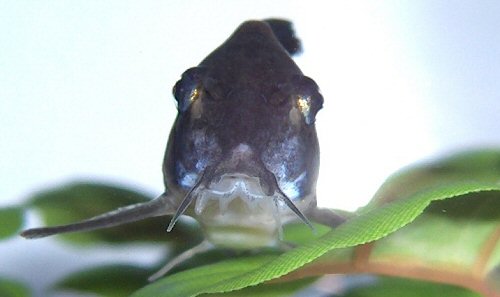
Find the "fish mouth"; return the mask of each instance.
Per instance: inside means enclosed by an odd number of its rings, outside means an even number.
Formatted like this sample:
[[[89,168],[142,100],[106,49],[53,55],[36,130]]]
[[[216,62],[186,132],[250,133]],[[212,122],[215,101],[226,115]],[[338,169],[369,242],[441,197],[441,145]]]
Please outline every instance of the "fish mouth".
[[[262,187],[260,178],[241,173],[224,174],[216,181],[212,182],[197,194],[194,210],[196,219],[201,223],[208,240],[218,246],[234,248],[252,248],[266,246],[276,246],[283,237],[283,224],[295,218],[295,214],[291,211],[282,200],[278,191],[272,195],[266,194]]]
[[[196,215],[201,215],[208,205],[214,202],[218,204],[218,208],[222,216],[227,213],[230,203],[236,200],[240,200],[241,202],[238,206],[245,206],[251,213],[258,211],[258,209],[265,210],[273,205],[268,202],[273,202],[278,197],[266,195],[263,190],[259,178],[240,173],[235,174],[223,174],[218,181],[213,183],[207,188],[201,191],[196,201],[195,210]],[[241,211],[245,211],[243,208]]]
[[[259,166],[260,170],[257,174],[223,172],[219,174],[212,168],[205,169],[192,187],[187,193],[181,202],[166,231],[171,230],[178,219],[186,210],[192,202],[196,200],[194,208],[194,218],[207,228],[221,228],[234,230],[249,229],[259,232],[265,229],[267,234],[278,233],[278,237],[282,239],[282,225],[287,222],[297,217],[314,230],[310,222],[302,212],[280,188],[275,175],[263,166]],[[304,210],[304,203],[300,207]],[[234,231],[235,235],[240,231]]]

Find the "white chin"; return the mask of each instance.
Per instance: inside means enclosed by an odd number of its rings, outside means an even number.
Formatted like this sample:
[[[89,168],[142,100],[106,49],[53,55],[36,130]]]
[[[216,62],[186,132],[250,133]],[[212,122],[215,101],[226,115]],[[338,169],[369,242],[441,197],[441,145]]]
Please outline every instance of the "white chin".
[[[252,212],[257,210],[259,208],[268,208],[274,204],[274,196],[265,195],[258,178],[249,176],[244,174],[224,174],[217,183],[213,183],[209,187],[200,192],[196,201],[195,211],[197,215],[202,215],[201,214],[209,204],[217,203],[221,214],[227,213],[230,203],[237,199],[243,203],[238,207],[245,207]],[[237,211],[237,209],[232,209],[233,211]],[[272,205],[268,202],[273,202]]]
[[[277,194],[271,196],[265,195],[258,178],[242,174],[224,174],[217,183],[213,183],[198,193],[195,208],[196,219],[201,223],[205,230],[208,239],[219,246],[227,246],[233,248],[243,248],[275,245],[281,228],[283,216],[281,209],[285,210],[286,206],[279,200]]]

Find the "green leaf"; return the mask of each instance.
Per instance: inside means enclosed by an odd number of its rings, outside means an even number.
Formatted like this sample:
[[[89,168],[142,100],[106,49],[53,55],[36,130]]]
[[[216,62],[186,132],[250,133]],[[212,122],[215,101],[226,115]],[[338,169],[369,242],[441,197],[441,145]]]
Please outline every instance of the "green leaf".
[[[0,240],[13,236],[18,234],[18,232],[22,226],[23,222],[23,214],[24,214],[22,209],[18,207],[9,207],[0,209],[0,221],[2,225],[0,229]]]
[[[131,296],[191,296],[201,288],[230,280],[236,275],[255,270],[260,267],[265,263],[275,258],[274,256],[265,256],[259,255],[257,256],[252,256],[231,261],[224,261],[214,264],[204,266],[183,272],[178,273],[158,281],[136,292]]]
[[[27,297],[32,295],[29,289],[23,284],[19,282],[3,278],[0,278],[0,296],[5,297]]]
[[[441,297],[445,296],[460,297],[482,297],[479,294],[459,287],[448,285],[398,278],[383,277],[372,283],[372,284],[366,286],[356,287],[348,290],[340,297],[423,297]]]
[[[106,266],[98,267],[76,272],[59,281],[53,288],[57,291],[70,291],[90,293],[108,297],[128,296],[136,290],[148,284],[147,278],[157,269],[146,268],[130,265],[110,265]],[[269,284],[262,286],[254,287],[229,293],[221,293],[220,296],[266,296],[270,297],[287,296],[311,283],[316,278],[309,278],[282,284]]]
[[[227,292],[258,284],[287,274],[318,258],[328,252],[337,249],[352,247],[380,239],[408,224],[418,217],[431,202],[483,191],[500,191],[500,186],[494,184],[463,183],[444,186],[420,192],[406,199],[397,200],[363,212],[320,238],[276,257],[266,258],[253,257],[234,261],[228,261],[179,273],[156,282],[136,292],[133,296],[194,296],[204,293]],[[253,265],[248,265],[248,261]],[[219,271],[215,275],[214,271]]]
[[[444,158],[412,166],[401,170],[390,176],[384,184],[379,189],[369,204],[369,206],[375,206],[395,200],[404,198],[423,190],[433,187],[454,183],[474,182],[491,183],[496,183],[500,181],[500,150],[483,150],[469,151],[455,154]]]
[[[287,242],[292,243],[297,245],[306,243],[312,240],[314,240],[327,233],[331,228],[325,226],[320,224],[313,223],[314,229],[315,227],[316,232],[311,232],[311,229],[306,225],[300,222],[285,226],[284,231],[284,241]]]
[[[495,263],[499,263],[500,259],[495,256],[493,248],[499,243],[500,235],[500,192],[480,192],[458,197],[452,200],[436,201],[418,218],[412,224],[377,242],[373,248],[372,255],[379,264],[383,260],[391,261],[393,265],[400,262],[408,262],[419,261],[419,267],[426,267],[437,270],[448,270],[455,273],[462,271],[467,274],[477,270],[478,276],[483,275],[485,271],[490,271]]]
[[[494,274],[494,267],[500,263],[500,193],[496,191],[472,193],[454,198],[434,202],[416,219],[412,223],[377,241],[340,251],[334,250],[328,253],[320,259],[294,272],[295,277],[314,275],[320,267],[324,273],[373,273],[382,275],[403,276],[415,279],[423,279],[431,281],[459,285],[480,292],[485,296],[495,296],[500,293],[495,284],[500,280],[499,276]]]
[[[39,211],[46,225],[51,226],[72,223],[86,219],[120,207],[147,201],[154,197],[134,191],[115,186],[96,183],[83,183],[79,182],[40,192],[33,196],[28,205]],[[169,242],[186,246],[192,245],[196,242],[201,241],[201,233],[198,227],[191,223],[181,220],[170,233],[165,232],[169,221],[169,217],[157,217],[125,225],[93,231],[59,235],[63,239],[72,243],[83,244],[108,243],[127,243],[139,241],[143,242],[162,243]]]
[[[114,297],[128,296],[134,291],[147,284],[147,277],[152,274],[152,270],[131,265],[109,265],[111,266],[98,267],[74,273],[57,283],[54,287],[56,290],[84,292],[97,294],[99,296]]]
[[[297,280],[289,282],[272,283],[268,283],[258,286],[248,287],[241,290],[234,291],[225,293],[217,293],[208,295],[211,297],[246,297],[250,296],[267,297],[285,297],[292,296],[293,294],[311,284],[317,278],[304,278],[306,279]]]

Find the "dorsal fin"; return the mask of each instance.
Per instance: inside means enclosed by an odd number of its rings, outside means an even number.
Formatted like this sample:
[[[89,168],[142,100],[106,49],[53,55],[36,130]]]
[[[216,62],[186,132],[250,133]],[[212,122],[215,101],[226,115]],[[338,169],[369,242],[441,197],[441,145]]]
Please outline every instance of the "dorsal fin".
[[[271,28],[273,32],[282,45],[287,51],[290,55],[294,55],[302,52],[301,42],[296,36],[294,31],[292,22],[286,20],[280,19],[267,19],[263,21],[265,21]]]

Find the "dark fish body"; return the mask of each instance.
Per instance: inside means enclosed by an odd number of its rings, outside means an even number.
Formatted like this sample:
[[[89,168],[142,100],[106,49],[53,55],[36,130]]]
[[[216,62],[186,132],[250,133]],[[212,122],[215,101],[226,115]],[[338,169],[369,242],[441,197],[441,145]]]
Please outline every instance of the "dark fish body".
[[[319,167],[319,147],[314,123],[316,113],[322,108],[323,99],[315,82],[303,74],[290,56],[300,51],[300,41],[295,38],[290,22],[281,20],[246,21],[225,42],[202,61],[198,66],[185,71],[173,90],[177,103],[178,113],[168,141],[163,167],[166,192],[150,202],[125,207],[75,224],[26,230],[22,235],[28,238],[42,237],[58,233],[90,230],[118,225],[154,216],[174,215],[168,227],[170,232],[180,215],[186,214],[196,219],[204,230],[206,242],[194,249],[198,252],[212,245],[240,249],[249,249],[279,245],[282,225],[299,218],[311,227],[308,219],[325,224],[336,225],[342,220],[331,212],[317,208],[315,190]],[[168,265],[154,277],[160,276],[181,260],[194,254],[191,249]]]
[[[310,79],[304,76],[273,32],[272,27],[266,22],[249,21],[241,25],[229,39],[201,62],[199,66],[186,71],[181,79],[176,85],[174,94],[178,102],[179,112],[170,136],[164,164],[165,188],[179,193],[177,197],[184,197],[204,174],[202,185],[205,189],[199,196],[205,194],[205,200],[214,204],[219,203],[220,197],[211,197],[210,188],[216,187],[229,178],[238,175],[221,190],[227,193],[238,182],[250,187],[243,177],[258,178],[253,187],[258,198],[235,196],[229,201],[224,213],[214,205],[212,211],[201,211],[207,206],[199,206],[198,211],[190,212],[207,230],[217,244],[230,246],[256,243],[266,245],[276,243],[276,234],[282,224],[297,216],[274,195],[281,191],[303,212],[316,205],[315,188],[319,166],[319,147],[313,120],[316,112],[321,108],[323,100],[315,83]],[[245,232],[267,232],[266,238],[243,240],[237,236],[234,244],[227,240],[230,234],[239,224]],[[310,102],[308,118],[300,111],[297,100],[309,98]],[[257,206],[253,212],[245,207],[245,201],[249,207]],[[197,98],[192,100],[193,89],[197,94]],[[243,199],[243,204],[236,202],[237,198]],[[210,234],[214,232],[223,232],[223,234]]]

